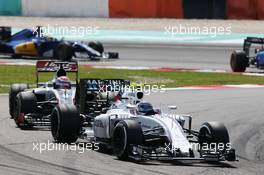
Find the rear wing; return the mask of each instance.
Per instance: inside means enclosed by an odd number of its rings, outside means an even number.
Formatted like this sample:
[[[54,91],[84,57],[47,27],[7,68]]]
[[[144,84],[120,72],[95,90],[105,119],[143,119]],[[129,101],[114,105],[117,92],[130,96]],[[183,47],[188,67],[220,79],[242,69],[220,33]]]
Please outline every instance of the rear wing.
[[[109,107],[109,103],[108,99],[99,99],[98,96],[102,89],[106,87],[109,88],[104,90],[117,91],[121,91],[125,88],[130,85],[130,81],[121,79],[81,79],[80,82],[79,87],[79,91],[78,95],[80,95],[79,98],[80,112],[83,114],[88,114],[94,116],[95,116],[101,113],[103,109]]]
[[[244,44],[243,49],[248,56],[249,56],[249,54],[250,48],[252,44],[258,44],[262,45],[262,49],[263,48],[264,42],[264,38],[256,37],[248,37],[244,40]]]
[[[49,60],[40,60],[36,62],[36,69],[37,85],[39,82],[39,73],[57,72],[60,68],[62,68],[67,72],[76,73],[76,82],[78,79],[78,63],[76,61],[66,62],[61,62]]]
[[[116,88],[112,90],[118,90],[118,88],[122,88],[130,85],[130,81],[121,79],[82,79],[81,78],[80,83],[82,87],[83,85],[85,92],[90,91],[100,91],[101,87],[104,86],[114,87]]]

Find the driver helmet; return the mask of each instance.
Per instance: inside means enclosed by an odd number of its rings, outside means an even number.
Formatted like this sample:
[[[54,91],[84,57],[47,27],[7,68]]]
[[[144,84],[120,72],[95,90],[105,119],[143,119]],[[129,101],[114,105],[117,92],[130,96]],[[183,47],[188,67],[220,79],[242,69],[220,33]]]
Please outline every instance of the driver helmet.
[[[58,77],[55,79],[54,86],[55,89],[71,89],[71,84],[70,79],[66,76],[61,76],[59,77]]]
[[[147,102],[140,102],[138,105],[138,111],[140,114],[147,115],[155,115],[156,113],[152,105],[153,104],[151,104]]]

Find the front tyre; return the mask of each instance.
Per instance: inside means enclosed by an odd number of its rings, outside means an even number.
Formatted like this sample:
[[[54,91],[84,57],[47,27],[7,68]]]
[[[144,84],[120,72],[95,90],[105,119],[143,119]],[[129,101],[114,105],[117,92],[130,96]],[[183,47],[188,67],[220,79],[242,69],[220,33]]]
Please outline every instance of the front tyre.
[[[14,118],[15,103],[17,94],[20,92],[24,91],[24,90],[28,89],[28,85],[26,84],[13,84],[10,86],[9,97],[9,112],[12,119]]]
[[[112,140],[114,156],[115,155],[119,158],[117,159],[124,160],[128,158],[128,157],[132,152],[132,145],[142,145],[143,143],[144,138],[142,130],[140,125],[137,121],[133,120],[122,120],[116,125],[114,129],[113,134]]]
[[[101,54],[103,54],[104,50],[103,44],[100,42],[90,42],[89,41],[88,46],[92,48]]]
[[[75,142],[78,138],[79,133],[81,128],[81,118],[78,110],[76,106],[72,105],[63,104],[55,107],[51,115],[51,132],[53,137],[56,142],[63,143],[71,143]]]
[[[245,52],[243,51],[235,51],[231,54],[230,65],[233,72],[245,72],[246,68],[247,67],[249,63],[247,62],[249,62]]]
[[[218,152],[222,154],[225,154],[227,151],[231,150],[231,145],[230,143],[229,134],[226,127],[225,128],[224,124],[217,122],[205,122],[201,127],[199,133],[199,138],[198,136],[200,147],[200,155],[202,156],[208,153],[214,152]]]

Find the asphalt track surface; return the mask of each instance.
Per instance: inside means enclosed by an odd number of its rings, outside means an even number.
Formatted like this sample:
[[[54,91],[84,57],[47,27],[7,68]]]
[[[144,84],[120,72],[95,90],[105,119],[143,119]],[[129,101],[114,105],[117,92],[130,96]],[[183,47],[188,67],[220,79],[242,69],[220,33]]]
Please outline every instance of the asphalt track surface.
[[[230,70],[229,65],[229,61],[230,55],[235,48],[222,47],[192,46],[166,45],[168,46],[152,45],[145,45],[125,45],[121,47],[116,49],[112,46],[109,50],[113,49],[120,52],[120,60],[112,63],[108,62],[107,64],[115,65],[132,66],[139,66],[162,67],[182,68],[205,69],[211,69]],[[96,63],[99,64],[104,64],[102,63]]]
[[[243,48],[233,47],[199,46],[191,46],[169,45],[161,45],[137,44],[110,44],[112,45],[106,44],[106,51],[115,51],[120,53],[120,59],[116,60],[108,60],[94,61],[82,60],[78,63],[83,64],[88,64],[108,66],[116,66],[139,67],[154,67],[177,68],[188,68],[197,69],[222,70],[231,71],[229,64],[231,52],[235,49],[241,49]],[[31,59],[7,59],[10,57],[0,57],[0,62],[6,62],[4,61],[20,63],[18,62],[34,63],[35,61]]]
[[[264,112],[261,106],[263,103],[263,94],[264,88],[259,89],[229,89],[207,90],[193,90],[171,91],[164,93],[155,93],[150,96],[146,96],[146,100],[152,101],[157,108],[161,104],[174,104],[178,105],[178,113],[190,114],[193,116],[194,128],[198,129],[201,124],[206,121],[219,121],[224,122],[229,130],[232,144],[237,151],[239,162],[228,162],[216,164],[198,163],[191,163],[187,164],[177,163],[164,163],[152,161],[142,164],[120,161],[110,154],[87,150],[83,153],[79,153],[80,151],[59,151],[57,150],[40,152],[34,148],[33,143],[45,143],[52,142],[52,138],[50,132],[42,128],[33,130],[20,130],[9,117],[8,110],[8,95],[0,95],[0,138],[1,142],[0,147],[0,174],[64,174],[69,175],[92,174],[107,174],[111,175],[122,174],[132,175],[141,174],[160,174],[164,175],[171,174],[201,174],[208,175],[212,174],[217,175],[230,174],[234,175],[249,174],[264,174],[264,169],[263,165],[264,161]]]

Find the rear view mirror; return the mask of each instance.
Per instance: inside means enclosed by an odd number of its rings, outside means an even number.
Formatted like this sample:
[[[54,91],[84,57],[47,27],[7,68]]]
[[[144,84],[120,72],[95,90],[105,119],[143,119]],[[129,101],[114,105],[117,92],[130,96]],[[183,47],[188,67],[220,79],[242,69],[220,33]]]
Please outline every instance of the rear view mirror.
[[[171,105],[173,106],[168,106],[168,109],[172,110],[176,110],[177,108],[177,106]]]

